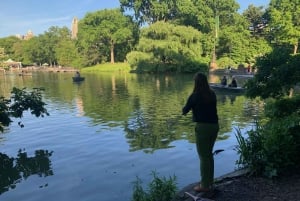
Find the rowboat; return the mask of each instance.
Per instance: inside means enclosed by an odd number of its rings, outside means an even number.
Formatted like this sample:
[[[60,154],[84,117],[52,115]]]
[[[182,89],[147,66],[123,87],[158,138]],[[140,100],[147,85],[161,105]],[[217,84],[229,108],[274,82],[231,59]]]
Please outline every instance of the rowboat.
[[[85,77],[72,77],[74,83],[75,82],[80,82],[85,80]]]
[[[223,85],[214,83],[210,83],[210,87],[215,90],[218,91],[232,93],[242,93],[246,90],[245,89],[244,87],[230,87],[227,85]]]

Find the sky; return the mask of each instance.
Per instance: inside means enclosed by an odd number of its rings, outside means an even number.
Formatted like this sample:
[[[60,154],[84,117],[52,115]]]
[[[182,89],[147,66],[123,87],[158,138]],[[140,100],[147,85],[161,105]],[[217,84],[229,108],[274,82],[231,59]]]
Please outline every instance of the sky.
[[[86,13],[105,9],[118,8],[120,5],[119,0],[53,0],[49,1],[39,0],[0,0],[0,38],[18,34],[25,35],[30,30],[35,35],[43,34],[46,31],[52,26],[56,26],[61,27],[66,26],[71,29],[72,18],[76,16],[79,20],[83,18]],[[270,0],[236,0],[240,5],[240,11],[244,10],[251,4],[258,6],[264,6],[266,7]]]

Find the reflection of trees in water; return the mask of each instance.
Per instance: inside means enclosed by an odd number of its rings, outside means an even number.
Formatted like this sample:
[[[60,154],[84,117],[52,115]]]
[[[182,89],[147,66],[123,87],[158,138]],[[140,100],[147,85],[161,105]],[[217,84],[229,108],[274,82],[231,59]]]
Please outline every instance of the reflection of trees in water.
[[[195,143],[194,134],[194,125],[191,113],[183,117],[181,115],[181,110],[188,96],[191,92],[193,87],[193,75],[165,76],[145,74],[141,75],[130,75],[125,79],[122,74],[104,75],[100,77],[91,76],[85,84],[82,93],[85,116],[90,117],[94,125],[104,124],[110,127],[120,126],[124,127],[124,132],[130,151],[135,151],[142,150],[147,153],[152,153],[157,150],[170,148],[176,140],[187,140],[191,143]],[[246,100],[242,93],[232,94],[217,92],[218,102],[218,111],[220,119],[220,129],[218,140],[227,140],[231,135],[234,127],[239,126],[243,127],[251,121],[251,116],[244,117],[244,103]],[[215,77],[216,81],[220,77]]]
[[[35,156],[31,157],[28,157],[26,152],[19,150],[18,154],[16,158],[10,157],[7,155],[0,152],[0,194],[1,194],[11,189],[15,188],[17,183],[21,182],[22,179],[26,179],[30,176],[36,174],[42,177],[53,175],[53,172],[51,166],[51,162],[49,158],[53,153],[46,150],[35,150]]]
[[[168,127],[163,124],[159,124],[153,123],[153,117],[145,117],[143,113],[139,109],[125,124],[125,130],[127,133],[126,137],[129,141],[131,149],[130,151],[134,151],[143,149],[147,153],[151,153],[157,149],[170,148],[169,143],[177,138],[168,130]]]
[[[262,117],[264,109],[264,102],[256,99],[257,100],[249,101],[251,100],[245,101],[244,105],[244,109],[243,112],[244,110],[243,116],[247,117],[251,116],[252,117],[258,117],[258,116]]]
[[[137,98],[134,102],[135,108],[134,112],[130,116],[124,123],[124,129],[126,133],[126,137],[130,146],[130,151],[144,150],[144,152],[151,153],[156,150],[170,148],[172,142],[181,139],[186,139],[193,143],[194,143],[194,124],[191,120],[192,115],[191,113],[186,117],[182,117],[179,113],[175,114],[177,105],[170,104],[170,109],[163,110],[159,110],[159,108],[152,105],[147,108],[141,108],[139,100]],[[254,121],[253,119],[260,104],[255,101],[249,100],[244,97],[232,94],[223,95],[217,94],[218,102],[218,110],[220,121],[220,131],[217,140],[227,140],[232,134],[234,127],[243,127]],[[252,114],[245,115],[245,110],[251,110]],[[225,98],[224,104],[220,99]]]
[[[218,110],[220,126],[220,130],[218,139],[222,140],[226,140],[232,132],[236,132],[232,129],[237,128],[243,128],[247,126],[252,125],[256,117],[261,116],[263,109],[262,107],[264,103],[260,100],[254,100],[246,98],[243,94],[223,94],[217,93],[218,103]]]

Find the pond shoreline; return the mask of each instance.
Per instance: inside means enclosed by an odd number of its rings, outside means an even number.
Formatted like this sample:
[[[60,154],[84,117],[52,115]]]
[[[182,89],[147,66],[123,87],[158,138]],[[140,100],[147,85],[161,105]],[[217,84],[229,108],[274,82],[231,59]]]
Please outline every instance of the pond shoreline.
[[[195,182],[191,184],[190,184],[183,188],[178,192],[177,193],[175,197],[172,201],[188,201],[192,200],[191,197],[186,194],[186,192],[190,193],[192,195],[199,197],[214,197],[214,195],[210,195],[205,193],[198,193],[193,190],[194,186],[195,186],[200,182]],[[248,169],[240,169],[224,175],[217,178],[215,178],[215,187],[217,190],[219,186],[227,184],[228,180],[232,180],[232,179],[246,175],[249,172]]]
[[[245,168],[244,170],[238,170],[220,177],[216,179],[215,189],[213,193],[204,195],[205,194],[197,193],[192,189],[197,183],[191,184],[179,191],[176,196],[172,201],[192,201],[193,199],[184,192],[188,192],[194,196],[201,197],[202,201],[266,201],[283,200],[296,201],[300,200],[300,172],[298,171],[290,173],[272,179],[264,177],[260,177],[250,176]],[[201,199],[197,199],[200,201]]]

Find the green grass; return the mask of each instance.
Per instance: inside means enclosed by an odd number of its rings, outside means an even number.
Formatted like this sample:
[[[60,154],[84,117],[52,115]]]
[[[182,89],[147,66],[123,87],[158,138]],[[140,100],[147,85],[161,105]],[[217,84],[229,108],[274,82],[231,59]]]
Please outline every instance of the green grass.
[[[83,68],[82,68],[81,72],[114,72],[118,71],[129,72],[131,69],[128,63],[115,63],[113,64],[109,63],[106,63],[102,64],[97,64],[99,65]]]

